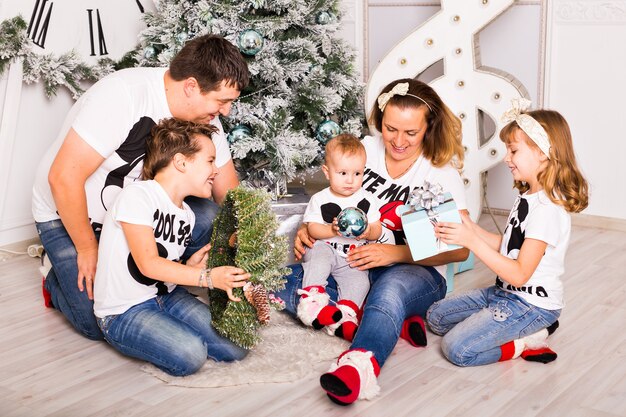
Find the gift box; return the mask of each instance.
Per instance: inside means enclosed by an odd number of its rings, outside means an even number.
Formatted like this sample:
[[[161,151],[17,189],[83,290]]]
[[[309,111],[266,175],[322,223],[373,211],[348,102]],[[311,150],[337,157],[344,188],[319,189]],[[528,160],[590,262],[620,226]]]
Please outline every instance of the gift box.
[[[423,206],[419,200],[416,204],[407,205],[403,206],[401,217],[404,232],[414,261],[424,259],[446,251],[454,250],[460,248],[460,245],[446,244],[435,237],[434,226],[435,222],[450,222],[461,223],[461,219],[456,205],[450,193],[443,193],[435,194],[434,203],[427,201]],[[423,192],[424,188],[420,189],[416,191]],[[429,186],[426,182],[426,190]]]

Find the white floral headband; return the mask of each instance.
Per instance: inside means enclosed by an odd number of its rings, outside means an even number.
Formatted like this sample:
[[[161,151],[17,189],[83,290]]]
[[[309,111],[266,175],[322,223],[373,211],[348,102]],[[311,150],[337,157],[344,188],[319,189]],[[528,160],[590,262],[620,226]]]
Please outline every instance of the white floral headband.
[[[396,95],[405,96],[410,96],[415,98],[421,101],[428,107],[431,112],[433,112],[431,107],[425,100],[418,96],[408,93],[409,83],[405,82],[396,84],[389,92],[380,94],[377,100],[380,111],[383,112],[387,104],[392,97]]]
[[[549,152],[551,147],[548,135],[542,126],[531,116],[521,112],[528,110],[531,104],[530,100],[523,98],[511,99],[512,108],[507,111],[502,115],[501,120],[502,123],[507,123],[515,121],[520,128],[533,140],[545,155],[550,158]]]

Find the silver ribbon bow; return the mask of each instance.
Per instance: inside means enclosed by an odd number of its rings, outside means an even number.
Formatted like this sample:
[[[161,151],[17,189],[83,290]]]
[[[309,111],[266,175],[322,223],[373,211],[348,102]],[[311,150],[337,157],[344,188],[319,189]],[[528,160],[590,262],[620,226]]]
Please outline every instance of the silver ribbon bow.
[[[415,187],[412,191],[410,196],[409,205],[416,211],[424,207],[429,218],[433,218],[437,214],[434,209],[445,202],[444,190],[440,184],[432,184],[425,180],[421,187]]]
[[[545,155],[549,158],[550,144],[548,134],[540,124],[532,116],[522,113],[530,109],[531,101],[525,98],[517,98],[511,100],[512,107],[502,115],[501,120],[502,123],[508,123],[515,121],[520,128],[533,140]]]

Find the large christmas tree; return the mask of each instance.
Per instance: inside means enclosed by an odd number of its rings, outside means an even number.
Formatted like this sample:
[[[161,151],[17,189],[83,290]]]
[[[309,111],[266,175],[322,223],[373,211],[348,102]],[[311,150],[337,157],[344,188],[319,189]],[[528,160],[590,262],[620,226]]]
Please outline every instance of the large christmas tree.
[[[243,180],[253,186],[273,186],[313,172],[321,161],[323,146],[327,140],[341,132],[360,134],[363,123],[362,97],[363,85],[358,79],[354,66],[354,51],[336,36],[341,14],[337,0],[198,0],[160,0],[157,12],[146,16],[147,29],[141,33],[140,66],[165,66],[188,39],[208,33],[219,34],[238,46],[246,58],[252,75],[251,84],[234,104],[230,116],[223,120],[237,169]]]

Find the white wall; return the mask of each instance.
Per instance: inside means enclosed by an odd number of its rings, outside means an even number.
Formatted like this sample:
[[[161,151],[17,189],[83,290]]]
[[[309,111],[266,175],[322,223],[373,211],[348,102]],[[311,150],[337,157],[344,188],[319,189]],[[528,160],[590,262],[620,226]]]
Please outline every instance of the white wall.
[[[624,159],[626,155],[626,86],[624,82],[626,68],[626,1],[571,1],[557,0],[549,3],[547,16],[548,28],[546,63],[546,106],[559,110],[569,122],[579,163],[591,186],[591,199],[586,214],[626,220],[626,176],[624,172]]]

